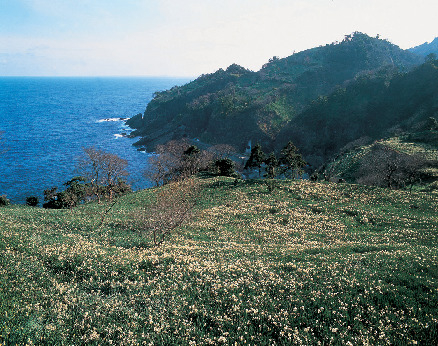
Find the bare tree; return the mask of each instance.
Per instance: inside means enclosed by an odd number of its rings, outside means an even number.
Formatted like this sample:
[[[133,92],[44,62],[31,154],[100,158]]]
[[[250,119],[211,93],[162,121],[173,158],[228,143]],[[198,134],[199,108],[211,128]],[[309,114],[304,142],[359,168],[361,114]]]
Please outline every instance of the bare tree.
[[[377,144],[372,147],[371,152],[362,161],[362,163],[358,172],[358,177],[357,181],[362,184],[368,185],[372,185],[391,188],[396,186],[396,173],[399,168],[401,160],[400,156],[390,147],[381,144]]]
[[[156,155],[151,156],[148,161],[148,166],[143,175],[148,179],[154,182],[157,186],[168,183],[179,178],[181,169],[181,159],[185,150],[189,147],[188,141],[177,141],[173,140],[163,145],[158,145],[156,149]]]
[[[153,182],[156,186],[160,186],[161,184],[165,184],[167,179],[170,175],[170,169],[173,165],[168,161],[173,158],[165,154],[162,155],[154,155],[149,157],[148,160],[147,168],[144,170],[143,175],[145,178]]]
[[[409,186],[409,190],[412,191],[414,184],[420,182],[423,175],[423,170],[424,168],[433,164],[431,161],[426,160],[424,156],[418,153],[411,155],[404,155],[402,159],[402,163],[400,167],[401,172],[399,177],[400,181],[404,188]]]
[[[183,154],[181,162],[182,166],[181,172],[184,179],[198,173],[199,172],[208,170],[210,165],[213,160],[213,154],[208,151],[198,149],[196,146],[192,145],[185,150]]]
[[[157,145],[156,154],[150,157],[148,163],[148,168],[144,171],[144,176],[154,182],[157,186],[186,178],[201,171],[206,169],[212,158],[212,154],[203,150],[199,149],[185,140],[173,140],[163,145]]]
[[[132,215],[135,229],[144,237],[151,237],[154,246],[158,246],[162,244],[168,235],[178,227],[182,225],[192,217],[200,189],[198,184],[192,179],[186,179],[177,182],[173,182],[164,187],[157,193],[155,203],[139,209]]]
[[[427,160],[420,154],[409,155],[395,150],[383,144],[375,144],[372,148],[371,152],[363,159],[357,174],[357,181],[362,184],[393,188],[401,188],[410,185],[411,190],[414,184],[419,181],[421,174],[421,169],[427,165]]]
[[[102,196],[107,196],[111,201],[116,193],[124,192],[122,186],[127,186],[123,180],[128,174],[126,167],[128,163],[127,160],[121,158],[117,155],[106,152],[102,150],[91,147],[89,148],[83,148],[84,154],[78,161],[77,170],[88,181],[90,188],[89,194],[96,196],[96,197],[100,203]]]

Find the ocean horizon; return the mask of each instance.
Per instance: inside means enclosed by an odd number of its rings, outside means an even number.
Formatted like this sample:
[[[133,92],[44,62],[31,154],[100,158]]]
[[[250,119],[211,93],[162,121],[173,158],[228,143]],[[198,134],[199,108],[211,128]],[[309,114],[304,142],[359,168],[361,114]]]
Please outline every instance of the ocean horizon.
[[[0,195],[5,195],[14,203],[24,204],[26,197],[37,196],[42,203],[44,189],[55,187],[63,188],[62,184],[76,175],[75,169],[77,160],[83,153],[83,148],[94,147],[116,154],[128,161],[129,181],[135,189],[145,188],[151,185],[141,175],[147,164],[147,153],[137,151],[133,144],[137,139],[127,138],[132,129],[125,125],[125,120],[139,113],[143,113],[154,92],[168,89],[176,85],[183,85],[191,79],[186,78],[152,77],[19,77],[0,77],[0,132],[2,132],[2,141],[0,149]]]

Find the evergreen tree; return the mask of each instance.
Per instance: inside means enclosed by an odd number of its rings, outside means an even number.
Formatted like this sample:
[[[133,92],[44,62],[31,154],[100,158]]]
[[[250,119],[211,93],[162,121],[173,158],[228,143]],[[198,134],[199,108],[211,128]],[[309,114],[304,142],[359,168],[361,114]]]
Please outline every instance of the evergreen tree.
[[[71,209],[79,204],[84,201],[87,194],[87,190],[90,188],[90,184],[85,184],[86,178],[79,176],[77,176],[63,184],[67,188],[63,191],[58,191],[58,188],[56,187],[51,188],[44,191],[44,199],[45,203],[43,205],[44,208],[55,209],[64,209],[69,208]]]
[[[0,206],[6,206],[10,204],[10,200],[8,199],[6,195],[0,195]]]
[[[231,159],[227,158],[223,158],[225,159],[220,159],[215,161],[215,165],[219,172],[219,175],[224,176],[231,176],[234,174],[235,168],[234,162]]]
[[[438,130],[438,121],[434,117],[430,117],[426,120],[426,124],[425,126],[426,130],[433,131],[434,131]]]
[[[261,166],[264,161],[265,155],[263,152],[260,144],[257,144],[252,148],[250,156],[244,167],[245,169],[249,168],[258,167],[259,173],[259,177],[261,174]]]
[[[39,204],[39,198],[35,196],[28,196],[30,197],[26,197],[26,204],[27,206],[31,206],[35,207],[36,206]]]
[[[265,163],[267,166],[267,170],[266,177],[271,179],[276,177],[276,170],[278,167],[278,160],[275,155],[274,152],[272,152],[265,161]]]
[[[305,167],[307,163],[302,156],[298,151],[297,147],[294,145],[292,141],[289,141],[287,145],[283,148],[281,152],[281,156],[279,160],[279,165],[280,163],[282,169],[282,173],[289,177],[301,176],[303,172],[303,168]]]

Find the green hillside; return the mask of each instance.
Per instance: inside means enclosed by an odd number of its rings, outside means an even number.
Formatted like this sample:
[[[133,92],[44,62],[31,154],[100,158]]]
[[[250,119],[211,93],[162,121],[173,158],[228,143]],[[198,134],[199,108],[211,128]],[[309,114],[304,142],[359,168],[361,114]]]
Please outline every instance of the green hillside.
[[[437,57],[438,53],[438,37],[436,37],[432,42],[428,43],[427,42],[423,44],[409,49],[412,53],[426,57],[430,54],[435,54]]]
[[[417,131],[405,132],[395,136],[371,142],[371,138],[365,139],[366,144],[359,140],[343,148],[335,158],[320,169],[321,173],[334,177],[343,178],[348,182],[368,183],[374,185],[382,185],[383,181],[367,181],[367,177],[380,170],[393,170],[395,175],[398,174],[400,179],[404,178],[405,182],[398,187],[403,187],[407,184],[415,185],[417,189],[426,190],[436,190],[438,186],[438,127],[435,119],[433,131],[429,129],[428,122],[420,123],[422,128],[417,127]]]
[[[424,60],[420,57],[404,50],[386,41],[357,32],[345,37],[343,41],[307,50],[282,59],[274,57],[258,72],[249,71],[237,65],[232,65],[225,70],[220,69],[214,73],[202,76],[186,85],[156,94],[144,113],[134,117],[127,123],[138,130],[132,134],[143,138],[136,144],[146,146],[148,150],[153,150],[156,144],[163,143],[173,138],[190,137],[211,144],[225,143],[234,145],[239,150],[243,150],[250,139],[254,143],[259,142],[265,147],[272,149],[277,145],[283,145],[287,143],[278,143],[278,134],[288,125],[293,126],[296,117],[304,111],[312,101],[323,95],[329,94],[338,87],[346,85],[359,75],[372,72],[390,66],[396,71],[406,71]]]
[[[97,227],[108,205],[93,203],[80,206],[72,210],[48,210],[23,206],[0,207],[0,344],[106,344],[132,345],[137,344],[235,344],[270,345],[275,344],[434,345],[438,337],[438,200],[436,195],[342,184],[316,183],[305,181],[278,181],[275,189],[269,192],[264,181],[239,181],[229,178],[197,178],[194,183],[198,190],[195,209],[187,223],[175,229],[160,247],[152,247],[151,233],[144,229],[141,216],[174,185],[141,191],[124,196],[111,210],[101,227]]]
[[[343,146],[362,137],[369,137],[377,139],[412,129],[419,126],[431,117],[438,118],[438,59],[419,66],[407,73],[395,75],[393,70],[381,70],[376,73],[361,76],[344,88],[339,88],[334,92],[327,96],[319,98],[300,114],[294,118],[293,122],[284,127],[277,137],[277,150],[287,140],[293,140],[308,160],[315,165],[322,163],[337,153]]]

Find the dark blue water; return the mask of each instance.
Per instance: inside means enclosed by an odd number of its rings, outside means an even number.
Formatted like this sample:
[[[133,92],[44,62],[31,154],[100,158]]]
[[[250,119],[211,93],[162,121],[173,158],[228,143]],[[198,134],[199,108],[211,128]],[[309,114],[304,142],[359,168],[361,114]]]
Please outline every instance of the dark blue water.
[[[118,155],[129,162],[130,179],[136,189],[149,186],[140,173],[146,166],[147,154],[137,151],[132,145],[135,140],[120,136],[123,133],[129,133],[129,128],[118,118],[128,118],[138,113],[143,113],[154,92],[166,89],[186,83],[188,79],[152,78],[100,78],[0,77],[0,129],[3,138],[0,144],[0,195],[5,194],[14,203],[24,203],[27,196],[35,195],[42,199],[44,189],[56,186],[61,187],[63,183],[75,176],[75,167],[77,159],[82,153],[83,148],[92,146]],[[114,121],[103,121],[110,118]]]

